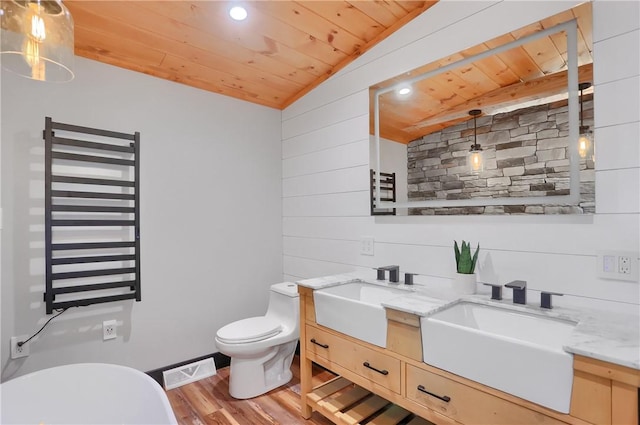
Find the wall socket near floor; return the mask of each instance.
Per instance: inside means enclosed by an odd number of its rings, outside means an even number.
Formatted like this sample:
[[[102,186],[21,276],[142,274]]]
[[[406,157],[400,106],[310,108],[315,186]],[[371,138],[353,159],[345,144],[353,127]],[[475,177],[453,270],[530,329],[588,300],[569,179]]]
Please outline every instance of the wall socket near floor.
[[[604,279],[631,281],[638,283],[639,277],[639,252],[617,251],[597,251],[597,276]]]
[[[29,343],[23,344],[22,346],[18,346],[18,342],[27,340],[29,337],[29,335],[22,335],[16,336],[10,338],[11,355],[11,359],[15,359],[29,356]]]
[[[103,341],[114,339],[117,337],[116,327],[117,323],[116,320],[106,320],[108,321],[103,321]]]
[[[373,237],[361,237],[360,240],[360,255],[374,256],[374,249],[375,241]]]

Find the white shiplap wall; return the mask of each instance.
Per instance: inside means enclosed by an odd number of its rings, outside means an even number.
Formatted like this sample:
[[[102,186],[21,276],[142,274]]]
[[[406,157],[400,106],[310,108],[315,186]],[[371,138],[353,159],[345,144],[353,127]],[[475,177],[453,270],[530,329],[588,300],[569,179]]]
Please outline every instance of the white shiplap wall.
[[[454,269],[452,250],[453,239],[481,242],[482,278],[504,283],[514,279],[526,279],[531,289],[556,291],[568,294],[561,302],[600,304],[606,308],[637,310],[639,302],[639,283],[604,280],[596,276],[597,251],[605,249],[639,252],[640,212],[640,112],[639,99],[640,3],[633,1],[598,1],[594,3],[594,35],[597,160],[597,215],[585,217],[556,216],[552,217],[513,216],[509,217],[437,217],[373,218],[369,216],[368,171],[369,166],[368,131],[368,87],[375,83],[572,7],[580,2],[571,1],[527,2],[516,1],[484,2],[442,1],[283,112],[283,238],[285,279],[294,280],[389,264],[399,264],[402,270],[425,274],[424,283],[429,283],[429,276],[450,277]],[[359,239],[364,236],[375,237],[375,257],[361,256]]]

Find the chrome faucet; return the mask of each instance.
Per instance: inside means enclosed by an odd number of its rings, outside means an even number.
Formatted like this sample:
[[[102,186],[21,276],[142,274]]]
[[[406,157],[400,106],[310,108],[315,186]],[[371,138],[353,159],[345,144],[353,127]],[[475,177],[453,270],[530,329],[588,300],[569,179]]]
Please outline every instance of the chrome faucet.
[[[513,303],[518,304],[526,304],[526,281],[519,280],[515,280],[506,284],[505,287],[513,289]]]
[[[377,272],[377,280],[385,280],[385,272],[389,270],[389,281],[395,283],[399,282],[399,265],[392,265],[388,266],[376,268]]]

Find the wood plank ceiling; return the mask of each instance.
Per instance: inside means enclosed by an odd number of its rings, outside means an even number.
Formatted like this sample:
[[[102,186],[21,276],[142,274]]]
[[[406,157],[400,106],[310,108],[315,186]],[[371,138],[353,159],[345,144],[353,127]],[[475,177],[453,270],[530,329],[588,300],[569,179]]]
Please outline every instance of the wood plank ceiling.
[[[557,33],[525,44],[420,81],[412,85],[412,93],[404,98],[393,91],[380,96],[380,137],[402,143],[406,143],[455,124],[471,119],[467,112],[472,109],[481,109],[484,114],[492,114],[497,110],[567,92],[567,41],[565,35]],[[570,20],[576,19],[578,26],[578,61],[580,82],[593,82],[592,31],[592,18],[591,3],[587,2],[561,13],[424,66],[395,78],[383,82],[371,88],[370,130],[373,135],[373,95],[375,90],[400,84],[404,80],[461,60]]]
[[[361,0],[343,1],[242,1],[248,12],[248,19],[234,22],[227,12],[236,2],[228,1],[103,1],[68,0],[64,3],[72,14],[75,24],[75,51],[76,55],[270,107],[283,109],[325,80],[383,39],[433,5],[436,1],[366,1]]]

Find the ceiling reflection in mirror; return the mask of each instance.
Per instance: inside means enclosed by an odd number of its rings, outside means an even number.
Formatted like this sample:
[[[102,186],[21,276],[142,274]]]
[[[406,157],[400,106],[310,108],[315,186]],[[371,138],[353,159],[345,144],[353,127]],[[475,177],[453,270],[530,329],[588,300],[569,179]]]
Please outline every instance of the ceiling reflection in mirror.
[[[595,211],[595,185],[593,137],[593,68],[591,32],[591,5],[588,3],[494,39],[379,84],[370,88],[371,102],[372,168],[383,173],[395,173],[396,202],[390,204],[375,188],[371,197],[381,199],[380,207],[408,208],[407,213],[414,215],[455,214],[583,214]]]

